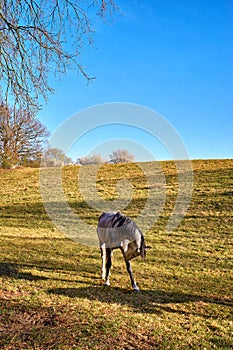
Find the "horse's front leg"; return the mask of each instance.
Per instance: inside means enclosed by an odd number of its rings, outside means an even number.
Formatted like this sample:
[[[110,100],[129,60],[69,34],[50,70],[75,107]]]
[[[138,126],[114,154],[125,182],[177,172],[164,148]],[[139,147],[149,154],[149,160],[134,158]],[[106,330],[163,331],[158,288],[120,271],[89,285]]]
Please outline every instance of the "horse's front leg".
[[[132,288],[135,290],[133,291],[138,291],[140,290],[136,283],[136,281],[134,279],[132,268],[130,262],[127,260],[125,260],[128,273],[130,277]]]
[[[109,278],[110,276],[110,269],[112,265],[112,250],[110,248],[106,248],[106,272],[105,285],[109,286],[110,284]]]

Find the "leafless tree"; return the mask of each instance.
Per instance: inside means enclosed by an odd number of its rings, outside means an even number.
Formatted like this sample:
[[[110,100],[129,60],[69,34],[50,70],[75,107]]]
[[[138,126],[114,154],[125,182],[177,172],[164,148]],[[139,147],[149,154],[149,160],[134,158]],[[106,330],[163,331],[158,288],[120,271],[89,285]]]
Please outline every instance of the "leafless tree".
[[[53,90],[49,83],[49,74],[65,73],[67,69],[74,68],[76,69],[89,80],[91,79],[80,63],[80,54],[82,49],[85,44],[91,44],[94,31],[91,23],[91,19],[94,14],[103,18],[111,16],[117,9],[113,0],[53,0],[49,1],[37,0],[0,0],[0,87],[1,89],[0,94],[6,105],[12,97],[16,105],[22,109],[26,109],[31,112],[36,112],[40,107],[41,95],[46,101],[48,96]]]
[[[134,161],[134,156],[131,154],[126,150],[122,149],[117,149],[119,150],[115,150],[109,155],[110,161],[110,162],[115,163],[125,163]]]
[[[37,119],[33,117],[27,112],[25,111],[7,108],[2,102],[0,105],[0,167],[9,168],[17,164],[25,164],[39,159],[43,151],[47,138],[49,134],[45,126]]]
[[[60,149],[56,148],[48,148],[44,153],[42,159],[41,166],[44,167],[60,167],[64,165],[67,165],[72,163],[72,159],[71,158],[66,156],[64,152]]]
[[[100,164],[105,163],[105,161],[100,154],[93,154],[95,155],[88,156],[84,156],[78,159],[77,162],[77,163],[81,165],[96,164]]]

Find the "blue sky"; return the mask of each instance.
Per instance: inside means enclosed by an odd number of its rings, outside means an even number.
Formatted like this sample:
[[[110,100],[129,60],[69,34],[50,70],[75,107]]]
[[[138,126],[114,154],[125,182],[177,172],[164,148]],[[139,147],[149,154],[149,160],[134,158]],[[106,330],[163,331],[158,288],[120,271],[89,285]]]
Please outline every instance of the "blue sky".
[[[94,38],[94,47],[86,47],[79,59],[90,75],[96,76],[96,80],[88,84],[83,77],[72,71],[58,81],[51,79],[55,92],[39,114],[39,119],[53,132],[65,120],[81,110],[99,104],[113,102],[122,102],[139,104],[156,111],[171,123],[182,139],[191,159],[208,158],[233,158],[233,27],[233,4],[231,0],[163,0],[145,1],[130,0],[126,1],[116,1],[122,13],[113,24],[105,24],[93,17],[93,25],[96,31]],[[155,159],[169,159],[170,155],[161,143],[143,130],[122,125],[115,126],[111,125],[87,132],[77,142],[70,152],[74,160],[91,151],[95,154],[99,149],[105,157],[110,150],[125,147],[135,155],[136,160],[149,160],[147,156],[140,151],[140,146],[148,149]],[[107,146],[105,150],[100,148],[104,142]]]

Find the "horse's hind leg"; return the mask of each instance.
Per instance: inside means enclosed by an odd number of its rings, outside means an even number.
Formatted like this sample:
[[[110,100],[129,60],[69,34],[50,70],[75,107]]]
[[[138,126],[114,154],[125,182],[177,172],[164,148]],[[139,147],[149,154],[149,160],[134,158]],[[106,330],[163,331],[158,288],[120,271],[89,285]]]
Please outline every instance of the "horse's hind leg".
[[[101,250],[102,266],[102,279],[105,280],[106,276],[106,249],[101,247],[100,250]]]
[[[102,264],[102,279],[106,281],[105,282],[106,285],[110,285],[109,277],[110,275],[110,270],[112,263],[111,259],[112,255],[112,252],[110,248],[101,248]]]

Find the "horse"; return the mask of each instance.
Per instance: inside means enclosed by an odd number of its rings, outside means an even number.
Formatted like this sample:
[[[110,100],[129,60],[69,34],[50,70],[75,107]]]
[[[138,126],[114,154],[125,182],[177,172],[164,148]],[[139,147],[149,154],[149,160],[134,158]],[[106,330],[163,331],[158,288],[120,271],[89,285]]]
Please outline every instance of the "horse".
[[[152,247],[146,246],[143,234],[135,222],[128,217],[119,212],[105,212],[100,215],[98,221],[97,230],[100,246],[102,261],[102,279],[105,280],[105,285],[109,286],[110,284],[109,278],[110,274],[110,270],[112,263],[113,251],[116,249],[120,249],[123,255],[133,290],[138,291],[140,290],[134,278],[130,260],[140,255],[143,260],[146,256],[146,250]]]

